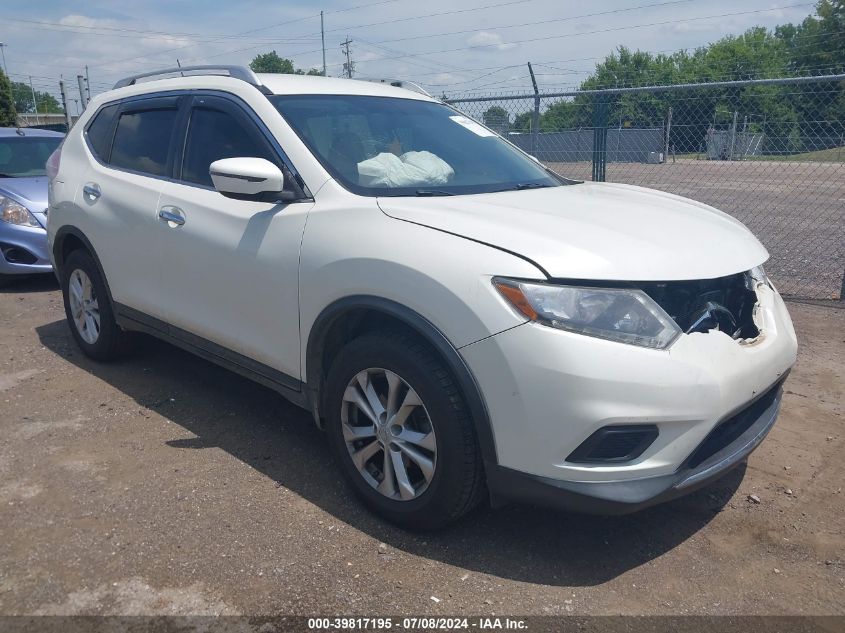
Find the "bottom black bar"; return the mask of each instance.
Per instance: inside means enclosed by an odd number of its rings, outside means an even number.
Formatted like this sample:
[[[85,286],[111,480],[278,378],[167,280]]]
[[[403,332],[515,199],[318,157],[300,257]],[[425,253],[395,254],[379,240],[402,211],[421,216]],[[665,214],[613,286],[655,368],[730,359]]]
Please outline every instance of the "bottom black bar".
[[[194,633],[271,633],[321,631],[515,631],[599,633],[646,633],[670,631],[680,633],[716,632],[723,633],[836,633],[845,631],[845,616],[580,616],[576,615],[556,616],[460,616],[391,616],[328,615],[318,616],[253,617],[243,616],[0,616],[0,630],[4,633]]]

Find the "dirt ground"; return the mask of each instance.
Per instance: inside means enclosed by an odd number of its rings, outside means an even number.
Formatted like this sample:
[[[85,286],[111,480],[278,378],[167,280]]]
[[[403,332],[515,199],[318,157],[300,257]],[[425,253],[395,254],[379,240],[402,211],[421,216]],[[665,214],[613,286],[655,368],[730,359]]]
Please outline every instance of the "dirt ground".
[[[577,516],[526,507],[479,511],[448,531],[417,536],[386,525],[360,507],[342,481],[321,436],[305,414],[270,391],[162,343],[146,338],[135,356],[116,364],[96,364],[81,356],[69,335],[55,282],[43,279],[23,282],[0,293],[0,614],[434,614],[497,615],[607,614],[845,614],[845,434],[843,402],[845,379],[845,309],[790,304],[801,344],[799,363],[788,380],[782,416],[772,433],[744,467],[692,496],[632,516],[611,518]]]

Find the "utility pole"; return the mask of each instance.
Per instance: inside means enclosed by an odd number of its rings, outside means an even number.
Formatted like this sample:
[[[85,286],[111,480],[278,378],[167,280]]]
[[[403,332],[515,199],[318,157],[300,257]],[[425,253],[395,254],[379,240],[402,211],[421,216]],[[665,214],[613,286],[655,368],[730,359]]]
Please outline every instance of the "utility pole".
[[[59,83],[60,93],[62,101],[62,105],[65,113],[65,115],[67,130],[69,132],[72,126],[72,120],[67,101],[67,95],[64,81],[60,79]]]
[[[320,13],[321,23],[321,29],[322,51],[322,55],[323,77],[327,76],[326,63],[325,39],[324,22],[323,13],[322,9]]]
[[[80,73],[77,77],[78,86],[80,98],[80,102],[83,110],[84,110],[87,104],[85,99],[85,95],[84,78]]]
[[[2,57],[4,72],[7,77],[9,77],[9,75],[5,57],[5,47],[7,47],[7,44],[0,42],[0,54],[2,54]]]
[[[90,86],[88,66],[89,65],[85,65],[85,76],[86,98],[86,103],[90,102],[91,97],[90,92]]]
[[[351,51],[350,46],[352,42],[347,35],[347,37],[345,41],[341,43],[341,48],[344,49],[344,53],[347,61],[344,64],[344,71],[347,77],[347,78],[351,79],[353,75],[354,69],[354,62],[351,61],[350,56]]]
[[[31,76],[29,76],[29,79],[31,90],[36,121],[36,125],[39,125],[38,114],[37,102],[36,95],[33,85]]]

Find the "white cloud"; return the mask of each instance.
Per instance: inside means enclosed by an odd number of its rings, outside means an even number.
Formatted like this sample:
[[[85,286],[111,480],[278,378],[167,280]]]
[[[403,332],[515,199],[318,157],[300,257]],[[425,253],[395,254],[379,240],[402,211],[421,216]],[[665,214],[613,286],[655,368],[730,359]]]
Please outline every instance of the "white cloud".
[[[500,34],[486,31],[480,31],[469,37],[467,42],[471,47],[476,48],[501,51],[515,48],[515,44],[503,42],[503,38]]]
[[[113,28],[119,25],[114,20],[92,18],[87,16],[76,14],[71,14],[63,17],[59,20],[59,23],[65,26],[90,27],[108,27]]]

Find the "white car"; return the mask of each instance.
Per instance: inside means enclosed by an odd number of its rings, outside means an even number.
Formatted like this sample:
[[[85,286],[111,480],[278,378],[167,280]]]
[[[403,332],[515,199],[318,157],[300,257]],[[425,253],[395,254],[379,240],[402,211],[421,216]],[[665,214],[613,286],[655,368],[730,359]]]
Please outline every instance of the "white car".
[[[198,68],[130,77],[94,99],[50,162],[49,243],[73,337],[87,355],[104,361],[120,353],[128,331],[148,332],[260,382],[307,409],[326,434],[352,489],[379,515],[407,527],[432,528],[450,523],[488,496],[495,505],[514,500],[596,513],[627,513],[681,495],[721,476],[752,452],[775,423],[785,377],[796,360],[796,338],[785,304],[762,270],[768,252],[740,222],[714,208],[673,195],[626,185],[572,181],[558,176],[484,126],[430,96],[385,83],[290,75],[258,75],[239,67]]]

